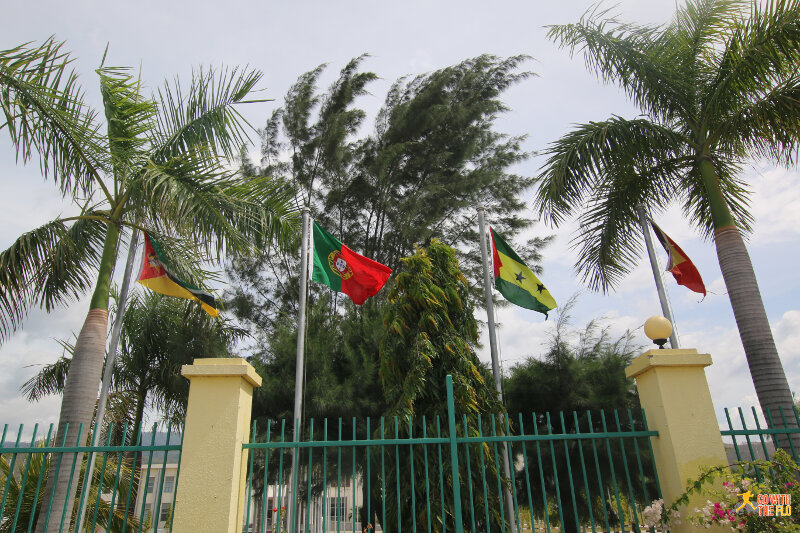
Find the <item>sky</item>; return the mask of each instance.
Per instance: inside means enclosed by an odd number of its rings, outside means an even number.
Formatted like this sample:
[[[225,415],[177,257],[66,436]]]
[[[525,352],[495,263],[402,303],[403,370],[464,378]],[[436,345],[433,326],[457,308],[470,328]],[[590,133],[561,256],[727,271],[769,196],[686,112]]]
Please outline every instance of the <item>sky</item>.
[[[51,35],[66,42],[90,102],[99,104],[99,91],[95,71],[108,44],[108,64],[140,69],[144,84],[154,90],[166,80],[188,80],[193,67],[248,65],[263,72],[261,96],[278,100],[249,106],[243,112],[255,128],[262,127],[297,76],[323,63],[329,64],[320,86],[326,87],[350,58],[369,53],[363,67],[381,77],[357,103],[374,115],[391,83],[400,76],[426,73],[484,53],[505,57],[522,53],[531,57],[524,67],[538,74],[509,89],[502,97],[510,110],[497,121],[497,130],[513,135],[528,135],[523,148],[532,152],[542,149],[576,124],[618,115],[632,118],[639,113],[617,87],[602,84],[586,71],[581,55],[571,56],[547,39],[545,25],[575,22],[593,5],[589,0],[554,2],[409,1],[394,3],[367,1],[226,2],[186,1],[95,2],[77,0],[6,3],[0,23],[0,50],[31,41],[40,42]],[[752,190],[751,210],[757,223],[747,242],[766,308],[791,389],[800,391],[800,283],[795,275],[800,254],[800,172],[755,160],[743,173]],[[682,347],[713,355],[714,364],[706,370],[719,419],[724,407],[752,407],[757,401],[712,242],[706,241],[686,221],[679,208],[674,207],[656,221],[695,262],[710,292],[706,298],[676,285],[669,273],[665,278]],[[649,264],[645,260],[608,295],[590,292],[574,269],[576,251],[569,246],[578,225],[573,221],[555,229],[537,222],[528,236],[555,236],[553,244],[544,251],[542,280],[560,304],[580,292],[572,314],[575,327],[600,317],[617,336],[629,328],[644,351],[650,345],[641,328],[647,317],[661,313]],[[20,395],[19,386],[62,353],[57,340],[77,334],[88,309],[88,296],[65,309],[31,312],[22,329],[0,346],[0,424],[57,422],[60,399],[53,397],[32,405]],[[0,130],[0,249],[6,249],[20,234],[73,209],[57,194],[52,182],[45,182],[37,165],[17,162],[7,134]],[[505,369],[531,356],[541,357],[554,323],[535,312],[511,306],[497,310],[501,363]],[[675,0],[622,0],[612,10],[625,21],[659,24],[669,21],[675,7]],[[536,176],[543,159],[534,156],[514,171]],[[529,206],[524,214],[533,220],[537,216]],[[662,267],[667,255],[657,248]],[[489,360],[488,346],[480,356]]]

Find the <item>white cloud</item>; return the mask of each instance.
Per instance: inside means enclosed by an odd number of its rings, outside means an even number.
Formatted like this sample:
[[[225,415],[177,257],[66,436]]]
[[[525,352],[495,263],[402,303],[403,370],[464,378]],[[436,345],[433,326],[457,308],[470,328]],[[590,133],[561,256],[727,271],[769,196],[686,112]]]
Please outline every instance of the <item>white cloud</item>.
[[[751,212],[755,219],[755,230],[750,241],[759,245],[784,243],[796,240],[800,234],[800,189],[796,186],[800,179],[800,172],[762,162],[745,173],[748,182],[752,184],[753,194],[751,205]]]

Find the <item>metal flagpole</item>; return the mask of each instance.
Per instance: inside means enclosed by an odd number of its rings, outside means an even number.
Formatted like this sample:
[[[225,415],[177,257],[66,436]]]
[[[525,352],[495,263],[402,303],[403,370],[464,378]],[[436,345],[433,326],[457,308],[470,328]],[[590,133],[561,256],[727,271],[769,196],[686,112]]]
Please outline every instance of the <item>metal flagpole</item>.
[[[495,379],[495,384],[501,403],[503,402],[502,384],[498,361],[498,355],[491,284],[489,270],[487,247],[487,238],[485,224],[485,208],[481,204],[477,209],[478,213],[480,232],[480,245],[484,276],[484,284],[488,322],[489,335],[493,374]],[[509,489],[505,488],[505,497],[509,523],[511,532],[517,531],[516,525],[513,498]],[[511,475],[508,450],[508,443],[504,442],[503,466],[506,479],[511,480]]]
[[[672,317],[671,309],[667,297],[654,249],[651,234],[647,224],[648,219],[644,205],[640,204],[637,207],[638,215],[642,229],[655,281],[660,302],[663,314],[673,325],[673,329],[669,338],[671,347],[675,350],[679,348],[674,321]]]
[[[301,412],[303,396],[304,350],[306,314],[306,302],[308,279],[308,268],[310,221],[310,211],[307,206],[302,209],[302,226],[300,286],[300,293],[296,361],[295,394],[294,404],[293,437],[295,443],[299,442],[301,422]],[[289,528],[299,528],[298,504],[292,501],[292,497],[297,498],[293,491],[297,485],[296,478],[299,474],[299,465],[298,448],[294,447],[292,453],[291,474],[289,478],[290,487],[287,491],[287,508],[291,509]]]
[[[138,242],[139,231],[135,228],[132,233],[129,248],[116,314],[110,337],[100,395],[94,425],[94,433],[98,434],[101,429],[106,407],[109,390],[117,355],[117,351],[124,314],[126,310],[127,298]],[[80,531],[88,509],[88,504],[79,516],[76,524],[75,531]],[[96,456],[92,453],[85,476],[91,476],[93,471]],[[86,486],[86,491],[88,495],[92,477]],[[81,500],[86,496],[82,493]]]

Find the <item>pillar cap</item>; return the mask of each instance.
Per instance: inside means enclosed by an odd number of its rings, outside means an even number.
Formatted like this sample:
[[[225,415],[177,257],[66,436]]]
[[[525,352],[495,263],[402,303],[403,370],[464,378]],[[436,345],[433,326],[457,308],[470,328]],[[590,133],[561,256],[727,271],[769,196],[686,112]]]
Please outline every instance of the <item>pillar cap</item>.
[[[246,381],[254,387],[259,387],[262,383],[262,379],[255,370],[254,367],[242,358],[199,358],[194,360],[193,365],[182,365],[181,374],[185,377],[190,380],[194,377],[240,377]]]
[[[636,357],[625,369],[626,377],[630,378],[634,378],[649,370],[658,367],[706,367],[712,364],[711,354],[699,354],[696,349],[652,349]]]

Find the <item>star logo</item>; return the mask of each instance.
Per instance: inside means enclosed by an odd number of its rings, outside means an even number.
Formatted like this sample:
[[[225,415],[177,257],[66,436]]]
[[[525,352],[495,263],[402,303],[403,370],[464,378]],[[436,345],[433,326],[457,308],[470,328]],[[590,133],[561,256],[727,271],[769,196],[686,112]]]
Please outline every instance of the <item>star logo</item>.
[[[514,275],[518,283],[522,284],[522,281],[528,278],[525,278],[522,274],[522,272],[520,272]]]
[[[543,284],[539,283],[538,285],[537,283],[537,288],[538,292],[542,293],[546,290]]]

